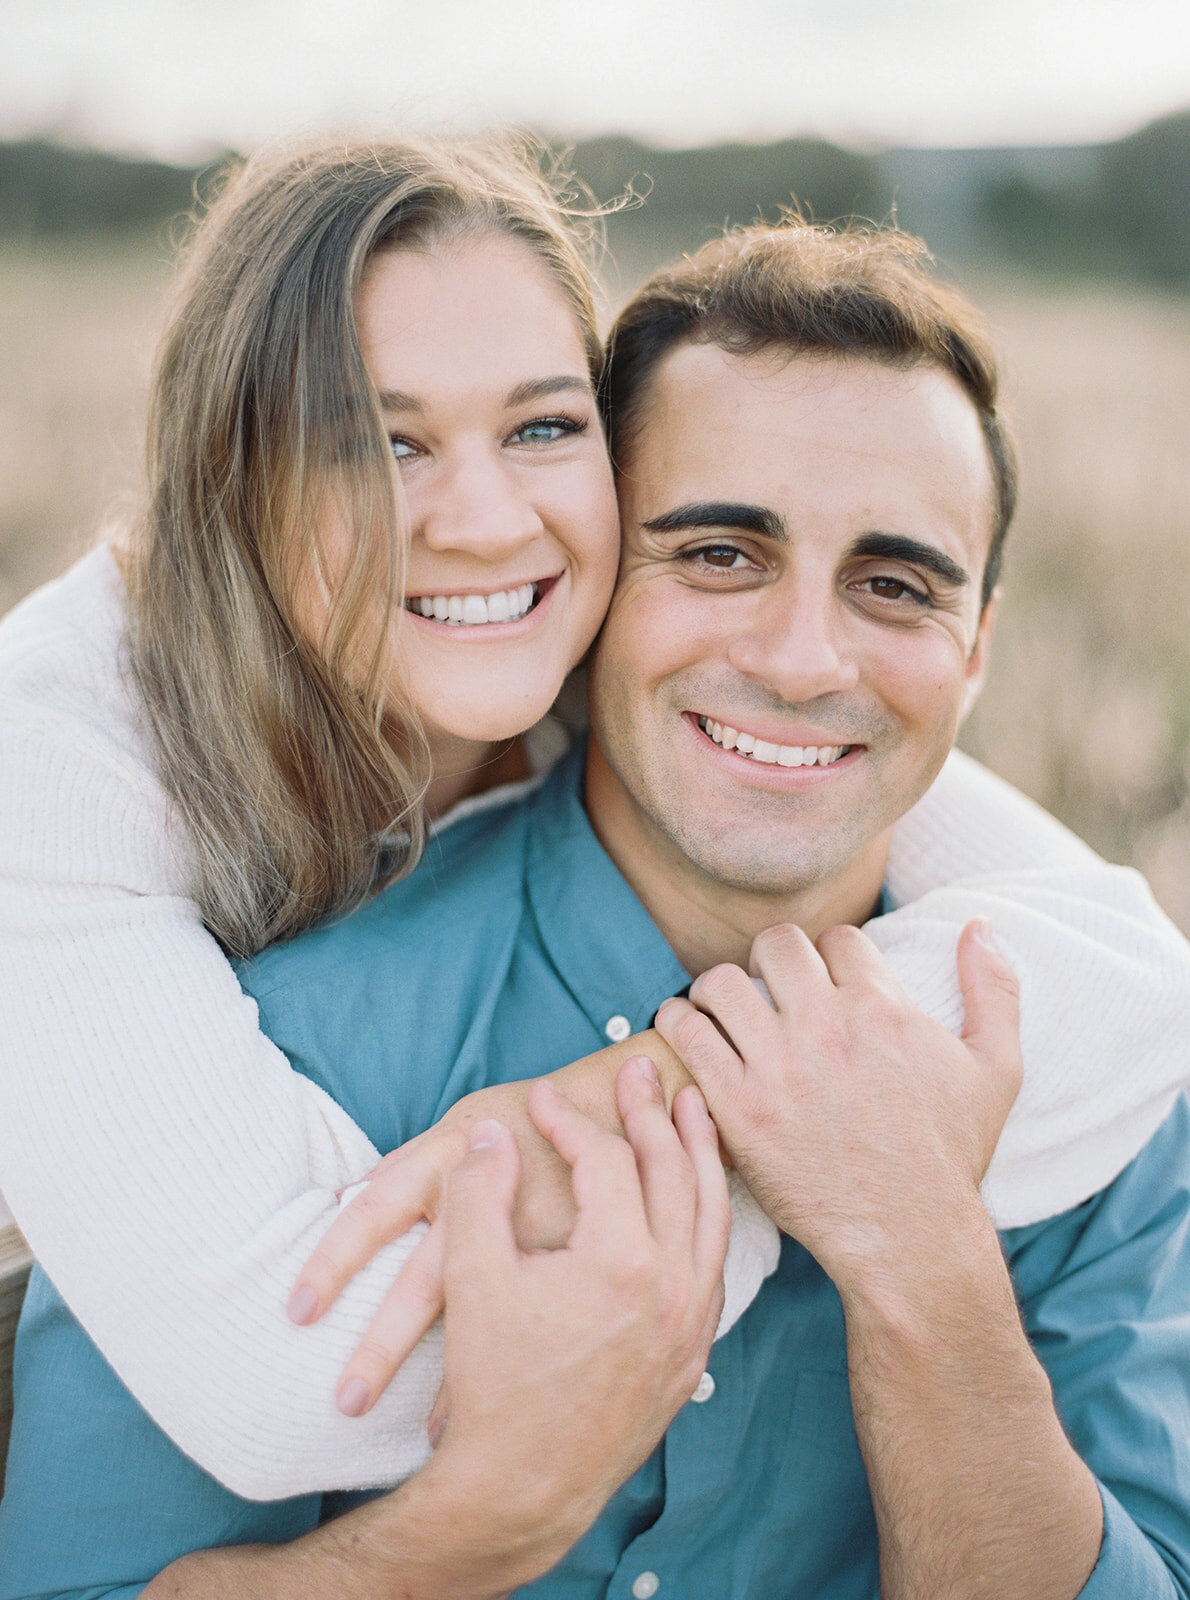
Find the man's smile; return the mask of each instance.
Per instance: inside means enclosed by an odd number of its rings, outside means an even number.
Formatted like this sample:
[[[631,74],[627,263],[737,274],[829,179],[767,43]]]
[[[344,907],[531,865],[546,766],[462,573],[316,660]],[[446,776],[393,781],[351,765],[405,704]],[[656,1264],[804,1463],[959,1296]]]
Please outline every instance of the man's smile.
[[[741,730],[700,714],[696,719],[700,729],[713,743],[727,751],[733,751],[756,763],[791,768],[833,766],[858,747],[848,743],[827,743],[824,738],[822,742],[793,744],[778,743],[746,730]]]

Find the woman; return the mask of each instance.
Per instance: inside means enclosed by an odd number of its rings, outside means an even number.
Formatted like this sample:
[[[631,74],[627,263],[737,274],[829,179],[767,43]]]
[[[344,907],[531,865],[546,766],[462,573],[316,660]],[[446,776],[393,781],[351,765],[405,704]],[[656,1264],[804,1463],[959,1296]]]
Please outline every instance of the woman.
[[[532,754],[510,740],[542,716],[595,631],[614,577],[617,529],[591,381],[599,360],[589,287],[555,203],[525,165],[482,148],[326,147],[248,167],[225,191],[201,230],[181,286],[154,393],[149,512],[118,568],[103,550],[12,616],[3,630],[5,960],[16,1002],[12,1064],[3,1075],[0,1168],[7,1196],[48,1272],[131,1390],[190,1454],[239,1492],[262,1497],[393,1479],[396,1429],[410,1417],[398,1385],[361,1421],[347,1422],[328,1403],[336,1372],[382,1300],[402,1250],[383,1252],[315,1326],[298,1331],[279,1315],[299,1266],[335,1213],[335,1194],[378,1159],[357,1127],[262,1038],[222,952],[245,953],[347,909],[416,860],[427,821],[496,780],[528,776]],[[963,772],[919,816],[936,853],[892,885],[902,900],[970,870],[963,839],[1001,833],[1012,843],[980,871],[1052,859],[1089,872],[1083,850],[978,775]],[[237,1351],[247,1339],[265,1353],[277,1383],[269,1395],[236,1388]],[[610,1073],[580,1066],[573,1096],[593,1111],[610,1103]],[[914,934],[888,956],[903,978],[922,954]],[[957,926],[950,908],[938,926],[950,960]],[[1028,905],[1013,945],[1028,952]],[[949,967],[938,988],[944,1009],[954,994]],[[128,624],[128,682],[116,668]]]

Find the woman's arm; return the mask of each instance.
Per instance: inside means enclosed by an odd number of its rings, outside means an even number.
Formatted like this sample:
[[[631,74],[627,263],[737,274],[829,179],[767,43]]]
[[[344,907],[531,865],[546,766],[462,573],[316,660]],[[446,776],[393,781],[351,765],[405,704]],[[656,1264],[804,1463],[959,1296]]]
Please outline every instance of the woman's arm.
[[[441,1380],[441,1335],[423,1341],[367,1421],[349,1420],[333,1404],[336,1380],[426,1229],[386,1244],[314,1329],[297,1328],[283,1313],[297,1272],[339,1212],[339,1193],[373,1169],[380,1155],[351,1118],[259,1032],[257,1013],[183,891],[185,866],[117,668],[122,616],[118,576],[107,552],[96,551],[62,581],[32,597],[0,626],[0,964],[7,998],[0,1040],[0,1183],[31,1245],[62,1295],[123,1381],[159,1425],[217,1480],[250,1499],[391,1483],[419,1467],[429,1452],[424,1426]],[[627,1050],[618,1046],[598,1069],[582,1063],[568,1077],[579,1107],[618,1130],[612,1081]],[[732,1254],[755,1282],[735,1295],[736,1315],[776,1261],[776,1235],[745,1199],[754,1226]],[[525,1089],[502,1099],[526,1141],[526,1175],[546,1188],[554,1157],[524,1114]],[[540,1200],[530,1209],[556,1239],[570,1212],[566,1181],[562,1211]],[[473,1106],[458,1118],[465,1133],[477,1118]]]
[[[168,835],[168,808],[146,758],[116,663],[122,615],[118,580],[108,552],[96,551],[57,585],[34,596],[0,627],[0,971],[4,973],[5,1019],[0,1038],[0,1183],[34,1251],[112,1365],[154,1417],[195,1459],[230,1487],[252,1498],[393,1482],[425,1456],[420,1424],[437,1388],[435,1362],[413,1362],[366,1423],[350,1422],[333,1407],[334,1381],[415,1240],[384,1250],[316,1330],[296,1329],[282,1311],[297,1271],[337,1212],[336,1192],[368,1172],[379,1154],[351,1119],[259,1033],[255,1009],[182,891],[184,869]]]
[[[1020,980],[1024,1082],[983,1185],[984,1200],[1000,1228],[1042,1221],[1080,1203],[1112,1181],[1146,1144],[1190,1080],[1185,1040],[1190,1030],[1190,945],[1161,912],[1139,873],[1106,863],[1048,814],[966,756],[954,751],[934,786],[895,829],[886,882],[898,911],[867,926],[912,1000],[957,1032],[963,1017],[953,958],[957,934],[966,921],[986,916]]]

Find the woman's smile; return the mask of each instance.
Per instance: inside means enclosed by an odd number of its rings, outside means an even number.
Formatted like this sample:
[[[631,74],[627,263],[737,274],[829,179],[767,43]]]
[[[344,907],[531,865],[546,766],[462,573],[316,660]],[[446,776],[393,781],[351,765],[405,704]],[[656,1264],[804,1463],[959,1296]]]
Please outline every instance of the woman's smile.
[[[527,581],[485,593],[467,592],[406,597],[405,607],[415,618],[453,629],[468,631],[519,622],[536,610],[556,581],[556,573],[553,577]]]

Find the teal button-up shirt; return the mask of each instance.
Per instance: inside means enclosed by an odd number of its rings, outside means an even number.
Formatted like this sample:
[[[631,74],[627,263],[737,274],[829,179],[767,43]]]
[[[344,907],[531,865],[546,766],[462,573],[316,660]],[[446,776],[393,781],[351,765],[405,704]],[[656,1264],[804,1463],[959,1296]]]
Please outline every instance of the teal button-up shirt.
[[[591,832],[578,798],[582,764],[576,753],[529,800],[465,818],[436,837],[419,871],[348,920],[264,953],[242,973],[267,1028],[298,1068],[320,1082],[385,1149],[424,1129],[461,1095],[488,1082],[534,1075],[599,1047],[614,1016],[639,1029],[688,977]],[[589,1533],[557,1568],[521,1593],[533,1600],[629,1600],[635,1589],[670,1600],[872,1600],[878,1589],[876,1529],[850,1408],[842,1309],[832,1284],[796,1241],[784,1240],[779,1269],[709,1360],[714,1392],[683,1407],[652,1457],[618,1492]],[[1106,1539],[1082,1600],[1187,1600],[1190,1595],[1190,1115],[1184,1102],[1115,1184],[1067,1215],[1003,1235],[1027,1328],[1051,1379],[1064,1426],[1101,1483]],[[169,1562],[196,1547],[294,1538],[359,1497],[312,1495],[262,1506],[232,1496],[177,1451],[119,1383],[43,1277],[34,1278],[18,1344],[16,1417],[0,1526],[0,1598],[133,1596]]]

